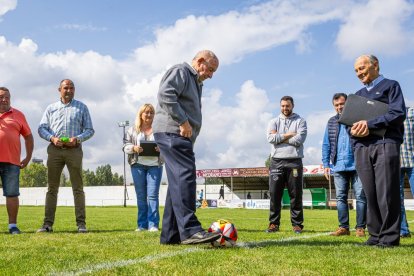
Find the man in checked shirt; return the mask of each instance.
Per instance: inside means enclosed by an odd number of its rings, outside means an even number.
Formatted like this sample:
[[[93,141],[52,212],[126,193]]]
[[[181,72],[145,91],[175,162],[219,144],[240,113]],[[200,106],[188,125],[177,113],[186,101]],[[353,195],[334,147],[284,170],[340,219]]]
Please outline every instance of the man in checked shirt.
[[[401,153],[400,157],[401,167],[400,186],[401,204],[401,221],[400,238],[407,238],[411,237],[410,231],[408,225],[405,212],[404,201],[404,181],[405,175],[407,175],[410,185],[412,193],[414,197],[414,173],[413,169],[414,165],[414,108],[409,106],[406,110],[406,118],[404,122],[404,141],[401,147]]]
[[[60,93],[60,100],[49,105],[46,109],[41,120],[38,130],[39,136],[50,143],[47,149],[48,157],[47,161],[48,173],[48,190],[46,196],[44,225],[36,232],[54,232],[52,227],[54,223],[58,192],[61,174],[65,164],[68,169],[74,197],[76,221],[79,233],[87,233],[85,218],[85,197],[83,189],[82,170],[82,160],[83,156],[82,143],[90,138],[94,135],[94,131],[90,115],[87,106],[81,102],[74,99],[75,89],[74,82],[68,79],[62,80],[58,89]]]

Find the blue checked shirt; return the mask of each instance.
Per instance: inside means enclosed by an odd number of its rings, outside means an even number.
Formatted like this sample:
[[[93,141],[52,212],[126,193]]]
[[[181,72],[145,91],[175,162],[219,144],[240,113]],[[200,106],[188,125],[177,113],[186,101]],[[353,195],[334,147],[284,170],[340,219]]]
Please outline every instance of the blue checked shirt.
[[[94,135],[94,131],[91,118],[87,106],[81,102],[74,99],[69,104],[65,104],[59,101],[48,106],[45,111],[41,120],[38,130],[40,137],[50,142],[51,136],[60,137],[75,137],[82,142],[87,140]]]
[[[402,145],[401,146],[401,153],[400,157],[401,165],[402,168],[413,168],[414,166],[414,109],[413,107],[409,107],[406,111],[406,119],[404,122],[404,141]]]

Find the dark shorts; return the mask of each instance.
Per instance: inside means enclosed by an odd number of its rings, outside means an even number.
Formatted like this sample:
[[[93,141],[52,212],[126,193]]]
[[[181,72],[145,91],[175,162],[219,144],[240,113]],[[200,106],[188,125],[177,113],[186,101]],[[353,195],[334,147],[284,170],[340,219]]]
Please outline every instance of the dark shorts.
[[[10,197],[15,197],[20,195],[19,190],[19,183],[20,167],[16,165],[8,163],[2,162],[0,162],[0,176],[2,184],[3,192],[3,196]]]

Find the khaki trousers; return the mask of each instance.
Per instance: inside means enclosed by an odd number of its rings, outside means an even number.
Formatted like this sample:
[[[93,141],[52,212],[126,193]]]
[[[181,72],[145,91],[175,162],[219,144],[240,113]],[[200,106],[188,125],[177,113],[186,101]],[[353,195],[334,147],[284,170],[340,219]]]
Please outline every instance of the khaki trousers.
[[[50,144],[47,149],[48,157],[47,163],[48,173],[48,190],[46,195],[45,212],[44,225],[52,226],[54,222],[61,174],[65,165],[67,166],[69,172],[74,198],[76,222],[78,226],[81,225],[85,225],[85,197],[83,189],[82,170],[82,164],[83,152],[81,147],[62,149]]]

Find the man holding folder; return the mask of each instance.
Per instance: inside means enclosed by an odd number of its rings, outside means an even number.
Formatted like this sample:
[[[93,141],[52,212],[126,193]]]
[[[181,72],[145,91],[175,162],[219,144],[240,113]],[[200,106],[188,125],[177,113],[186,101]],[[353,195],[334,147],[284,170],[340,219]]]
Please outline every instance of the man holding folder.
[[[369,120],[362,120],[354,123],[350,130],[353,140],[356,169],[361,180],[367,200],[367,226],[370,236],[364,244],[370,246],[390,247],[400,245],[400,198],[399,189],[400,167],[400,146],[403,141],[403,134],[404,130],[403,123],[406,116],[404,98],[399,83],[393,80],[387,79],[379,74],[379,61],[374,55],[362,55],[356,59],[354,66],[357,77],[365,86],[355,94],[373,100],[377,100],[388,104],[388,112],[384,115],[379,116]],[[385,128],[386,132],[383,137],[370,133],[370,130]]]

